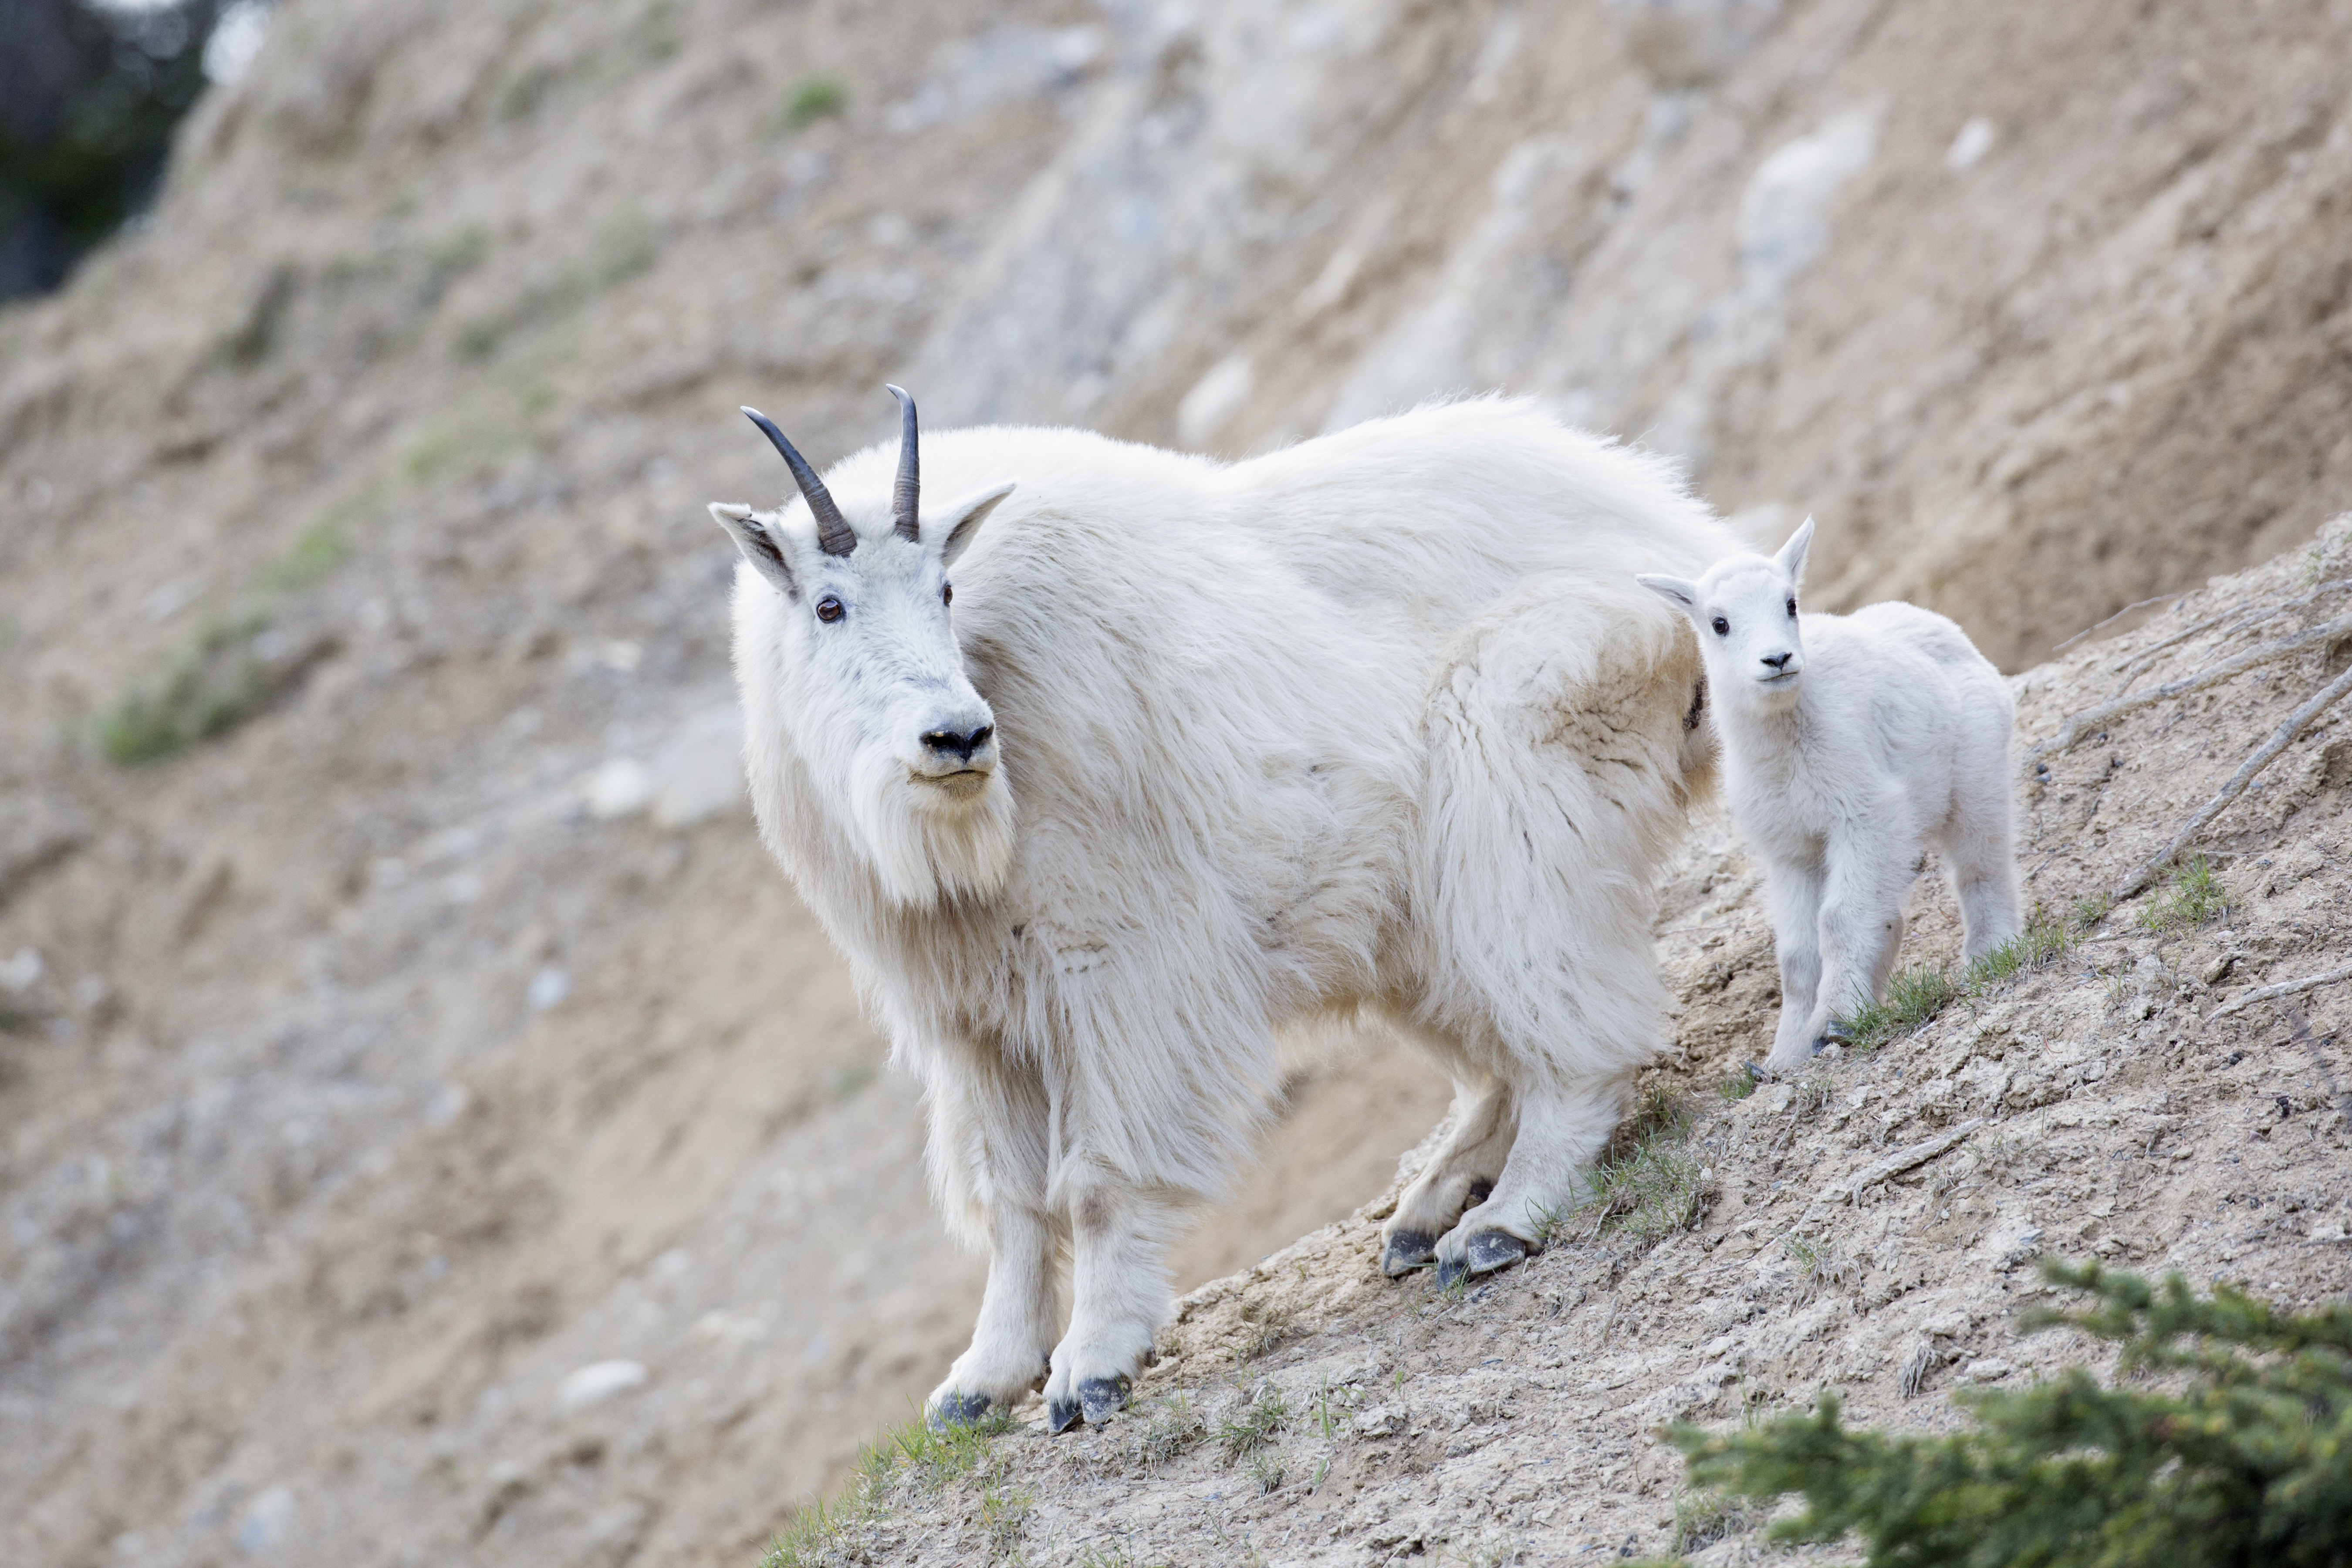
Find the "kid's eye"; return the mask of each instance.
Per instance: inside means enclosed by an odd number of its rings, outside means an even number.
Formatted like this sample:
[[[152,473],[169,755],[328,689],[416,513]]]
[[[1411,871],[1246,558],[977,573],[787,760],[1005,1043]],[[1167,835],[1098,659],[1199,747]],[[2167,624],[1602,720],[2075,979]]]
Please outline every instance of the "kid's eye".
[[[1797,616],[1797,608],[1795,600],[1791,597],[1787,602],[1786,607],[1788,616],[1792,618]]]
[[[1713,618],[1712,625],[1714,631],[1719,636],[1727,636],[1729,628],[1727,618],[1717,615]]]
[[[952,584],[942,584],[941,598],[943,605],[951,605],[952,599]]]
[[[845,607],[837,596],[826,595],[819,600],[815,606],[815,612],[820,621],[829,624],[840,621],[845,614]]]

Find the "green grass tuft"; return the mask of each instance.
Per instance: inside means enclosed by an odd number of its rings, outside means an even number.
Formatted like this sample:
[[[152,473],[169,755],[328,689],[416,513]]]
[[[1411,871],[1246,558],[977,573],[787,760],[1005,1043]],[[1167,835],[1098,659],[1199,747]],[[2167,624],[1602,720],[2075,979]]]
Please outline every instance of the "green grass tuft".
[[[2141,912],[2141,925],[2150,932],[2160,933],[2189,930],[2223,917],[2233,908],[2229,890],[2202,853],[2173,867],[2162,892]]]
[[[109,761],[124,768],[157,762],[236,727],[264,707],[279,685],[254,645],[268,625],[267,616],[257,612],[239,618],[209,621],[154,679],[130,690],[98,721],[98,742]]]
[[[848,94],[847,85],[837,77],[821,74],[803,79],[788,94],[782,113],[782,125],[788,130],[801,130],[821,119],[841,114],[846,108]]]
[[[1593,1172],[1595,1201],[1587,1210],[1595,1235],[1615,1229],[1652,1242],[1697,1224],[1704,1198],[1700,1159],[1685,1145],[1692,1121],[1691,1110],[1669,1089],[1650,1090]]]
[[[1261,1384],[1255,1394],[1245,1399],[1234,1415],[1221,1424],[1216,1435],[1222,1453],[1229,1464],[1249,1457],[1270,1446],[1288,1424],[1290,1413],[1281,1392],[1270,1384]]]
[[[1884,996],[1857,1010],[1842,1022],[1847,1041],[1863,1050],[1873,1050],[1920,1030],[1956,1000],[1980,1001],[2007,981],[2065,960],[2078,949],[2081,934],[2105,916],[2105,902],[2087,900],[2065,917],[2034,905],[2021,933],[1958,973],[1945,963],[1915,965],[1891,977]]]
[[[852,1479],[841,1496],[831,1501],[817,1499],[797,1511],[782,1531],[772,1537],[760,1568],[834,1568],[853,1560],[856,1538],[887,1510],[892,1492],[905,1486],[929,1492],[978,1474],[983,1480],[981,1511],[983,1529],[998,1556],[1010,1554],[999,1540],[1016,1541],[1034,1504],[1027,1494],[1004,1489],[994,1471],[993,1440],[1013,1429],[1011,1414],[998,1408],[978,1422],[934,1429],[921,1414],[862,1449]]]
[[[258,576],[261,588],[271,593],[292,593],[320,582],[347,559],[351,549],[340,515],[331,513],[306,528],[286,552],[264,565]]]
[[[1765,1520],[1768,1511],[1748,1501],[1710,1489],[1685,1493],[1675,1503],[1673,1551],[1677,1554],[1697,1552],[1722,1540],[1753,1530]]]

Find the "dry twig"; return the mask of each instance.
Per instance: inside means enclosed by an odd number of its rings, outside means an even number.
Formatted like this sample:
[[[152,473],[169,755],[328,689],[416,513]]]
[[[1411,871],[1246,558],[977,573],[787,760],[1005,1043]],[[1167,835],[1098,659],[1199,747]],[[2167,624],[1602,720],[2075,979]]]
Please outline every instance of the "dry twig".
[[[2236,997],[2216,1009],[2210,1017],[2219,1019],[2261,1003],[2294,995],[2326,985],[2352,980],[2352,964],[2322,973],[2262,987]]]
[[[2199,809],[2163,849],[2146,862],[2115,893],[2117,901],[2138,895],[2163,869],[2171,865],[2190,839],[2233,801],[2317,716],[2352,689],[2352,666],[2291,714],[2259,749],[2246,760],[2213,797]]]
[[[2127,605],[2099,622],[2077,633],[2053,647],[2053,654],[2062,652],[2067,647],[2127,615],[2137,610],[2185,597],[2189,591],[2185,590],[2141,600]]]
[[[2340,578],[2323,583],[2295,597],[2247,611],[2237,605],[2200,621],[2147,647],[2125,668],[2124,677],[2115,694],[2120,697],[2160,654],[2236,616],[2236,620],[2221,634],[2226,637],[2246,627],[2305,607],[2333,591],[2352,586],[2352,578]]]
[[[2352,616],[2347,616],[2277,642],[2266,644],[2159,687],[2107,702],[2068,717],[2058,735],[2033,746],[2028,758],[2039,756],[2048,751],[2071,749],[2085,735],[2126,713],[2220,683],[2252,668],[2278,661],[2312,646],[2352,634]]]

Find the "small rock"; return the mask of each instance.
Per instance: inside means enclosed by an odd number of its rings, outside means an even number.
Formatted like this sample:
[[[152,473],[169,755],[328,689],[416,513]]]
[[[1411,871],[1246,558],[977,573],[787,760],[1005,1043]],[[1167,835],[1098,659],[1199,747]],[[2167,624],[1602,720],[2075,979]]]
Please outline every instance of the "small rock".
[[[1353,1427],[1358,1436],[1365,1437],[1386,1437],[1404,1434],[1409,1425],[1409,1415],[1401,1405],[1383,1405],[1366,1408],[1354,1417]]]
[[[13,994],[22,994],[39,982],[45,972],[44,960],[37,949],[27,946],[19,949],[14,956],[0,964],[0,988]]]
[[[557,1006],[569,996],[572,985],[568,973],[562,969],[551,966],[540,970],[530,981],[527,994],[528,1004],[533,1012],[542,1012]]]
[[[656,784],[648,767],[633,757],[617,757],[607,760],[583,781],[583,793],[591,816],[600,820],[609,820],[631,815],[645,808],[654,798]]]
[[[1969,1363],[1958,1374],[1959,1381],[1970,1383],[1988,1383],[1997,1381],[2009,1375],[2014,1370],[2008,1362],[1996,1358],[1982,1358]]]
[[[584,1365],[567,1375],[559,1386],[557,1398],[560,1409],[568,1415],[620,1394],[638,1388],[647,1382],[649,1373],[643,1363],[633,1360],[614,1359]]]
[[[236,1530],[236,1542],[240,1550],[251,1555],[267,1552],[282,1540],[292,1521],[297,1505],[289,1488],[276,1484],[260,1491],[247,1509]]]
[[[2217,984],[2228,977],[2241,955],[2233,952],[2220,953],[2203,971],[2202,979],[2208,985]]]

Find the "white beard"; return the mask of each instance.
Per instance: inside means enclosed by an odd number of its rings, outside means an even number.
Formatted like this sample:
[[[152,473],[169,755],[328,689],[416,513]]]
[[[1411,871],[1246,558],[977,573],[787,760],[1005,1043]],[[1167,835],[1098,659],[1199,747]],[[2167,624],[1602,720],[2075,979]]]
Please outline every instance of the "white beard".
[[[987,897],[1001,889],[1011,869],[1017,815],[1010,783],[1001,763],[975,799],[956,801],[934,787],[912,782],[898,759],[878,751],[859,759],[848,801],[856,840],[892,903],[924,910],[958,896]]]

